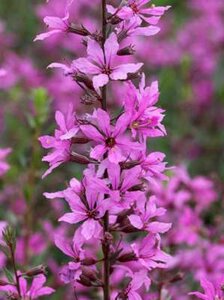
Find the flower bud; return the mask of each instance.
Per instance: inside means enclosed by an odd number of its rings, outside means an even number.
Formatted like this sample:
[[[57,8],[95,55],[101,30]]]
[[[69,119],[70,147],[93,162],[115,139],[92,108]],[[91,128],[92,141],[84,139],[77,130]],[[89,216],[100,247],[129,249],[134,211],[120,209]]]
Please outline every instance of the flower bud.
[[[121,49],[117,52],[117,55],[122,56],[128,55],[132,55],[136,52],[135,51],[133,47],[133,45],[130,45]]]
[[[42,265],[40,265],[38,266],[33,268],[24,273],[24,275],[31,277],[42,274],[46,275],[47,273],[46,266]]]
[[[120,256],[119,255],[118,261],[121,262],[128,262],[137,260],[137,258],[134,252],[128,252],[130,253],[126,253]]]
[[[178,281],[183,280],[184,276],[185,275],[181,272],[180,272],[178,273],[174,276],[174,277],[169,280],[170,283],[174,283]]]
[[[0,279],[0,286],[5,286],[10,284],[10,283],[4,280]]]
[[[90,35],[89,31],[82,25],[73,24],[73,23],[69,26],[68,31],[69,32],[74,33],[82,36],[86,36]]]
[[[89,142],[90,140],[88,138],[82,137],[73,137],[72,139],[72,143],[75,144],[85,144]]]
[[[5,242],[8,247],[13,249],[14,251],[16,247],[16,236],[14,228],[10,226],[7,226],[3,231],[3,238]]]
[[[120,165],[122,169],[130,169],[140,164],[140,162],[138,161],[133,161],[135,160],[128,162],[122,162]]]
[[[94,265],[96,262],[97,261],[93,258],[86,258],[82,260],[82,264],[86,266]]]
[[[84,85],[91,90],[94,90],[92,82],[89,78],[87,78],[89,77],[84,74],[78,72],[74,74],[72,75],[74,76],[72,76],[74,80],[80,83],[86,84]]]
[[[90,163],[90,159],[87,157],[77,153],[73,152],[72,153],[70,157],[70,161],[85,165]]]

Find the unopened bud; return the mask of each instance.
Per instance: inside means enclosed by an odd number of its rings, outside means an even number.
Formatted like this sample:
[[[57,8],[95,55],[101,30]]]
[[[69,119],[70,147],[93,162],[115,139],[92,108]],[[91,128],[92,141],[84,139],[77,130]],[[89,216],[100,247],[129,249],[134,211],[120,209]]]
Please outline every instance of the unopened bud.
[[[82,260],[82,264],[86,266],[94,265],[96,262],[97,261],[93,258],[86,258]]]
[[[127,220],[127,216],[132,212],[132,209],[128,209],[130,210],[124,210],[123,212],[119,213],[117,219],[117,223],[122,224]]]
[[[88,30],[82,25],[72,24],[74,23],[72,23],[69,28],[68,30],[69,32],[77,34],[83,36],[88,36],[90,34]]]
[[[125,80],[131,80],[136,79],[140,77],[140,73],[138,72],[134,73],[129,73],[127,79]]]
[[[174,283],[178,281],[183,280],[184,276],[185,275],[181,272],[177,274],[176,275],[168,281],[171,283]]]
[[[38,266],[33,268],[24,273],[27,276],[31,277],[42,274],[46,275],[47,273],[46,267],[47,266],[41,265]]]
[[[146,187],[144,184],[139,184],[134,186],[128,191],[145,191]]]
[[[90,159],[87,157],[83,155],[73,152],[72,153],[70,157],[70,161],[85,165],[90,163]]]
[[[117,55],[122,56],[128,55],[132,55],[136,52],[135,51],[133,47],[133,45],[130,45],[126,47],[121,49],[117,52]]]
[[[4,280],[0,279],[0,286],[5,286],[10,284],[10,283]]]
[[[135,254],[134,252],[130,252],[125,254],[124,254],[120,256],[119,255],[118,261],[120,262],[124,262],[135,261],[137,259]]]
[[[14,251],[16,247],[16,234],[14,228],[10,226],[7,226],[3,231],[3,238],[8,247],[13,249]]]
[[[79,283],[87,287],[91,287],[92,285],[92,284],[91,280],[87,277],[83,275],[80,275],[80,279],[78,281]]]
[[[88,278],[93,281],[97,280],[98,279],[97,275],[95,271],[87,267],[82,267],[82,275],[86,276]]]
[[[89,142],[90,140],[88,138],[82,137],[73,137],[72,139],[72,143],[75,144],[85,144]]]
[[[120,23],[122,20],[117,16],[113,16],[109,18],[108,18],[107,22],[113,24],[111,25],[116,25]]]
[[[81,103],[87,105],[91,105],[95,103],[98,99],[98,97],[96,93],[89,93],[88,91],[88,93],[82,96],[81,99]]]
[[[133,161],[135,160],[128,162],[122,162],[120,165],[122,169],[130,169],[140,164],[139,161]]]
[[[82,83],[88,88],[91,90],[94,90],[93,83],[92,85],[92,81],[89,77],[82,73],[76,73],[73,75],[73,79],[78,82],[81,83]]]

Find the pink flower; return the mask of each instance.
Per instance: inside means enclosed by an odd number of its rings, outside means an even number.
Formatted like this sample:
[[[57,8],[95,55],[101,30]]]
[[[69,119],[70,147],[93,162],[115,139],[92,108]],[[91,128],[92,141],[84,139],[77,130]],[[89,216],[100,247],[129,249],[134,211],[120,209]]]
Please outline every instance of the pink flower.
[[[0,176],[3,176],[9,169],[10,168],[8,163],[5,160],[8,155],[11,151],[11,149],[10,148],[6,148],[4,149],[0,149]]]
[[[155,221],[154,222],[155,217],[158,217],[164,215],[166,211],[165,209],[156,207],[156,198],[155,196],[151,196],[147,202],[146,198],[145,201],[140,200],[142,201],[137,200],[136,205],[135,214],[131,214],[128,218],[130,222],[135,228],[153,233],[164,233],[168,231],[171,227],[171,223],[166,223]]]
[[[141,19],[137,18],[139,17],[134,16],[133,18],[126,20],[118,24],[117,31],[116,31],[118,36],[124,38],[128,37],[141,36],[152,36],[156,34],[160,31],[160,28],[156,26],[154,26],[140,27],[142,23]]]
[[[65,254],[70,257],[76,262],[79,262],[84,259],[84,251],[82,248],[82,240],[81,236],[76,233],[73,239],[73,241],[72,243],[63,237],[59,236],[61,235],[56,235],[55,238],[55,243],[58,248]]]
[[[219,283],[215,285],[211,283],[211,282],[204,278],[200,280],[202,286],[204,290],[204,293],[198,292],[193,292],[189,293],[189,295],[193,295],[200,299],[207,300],[222,300],[224,299],[223,282],[217,282]]]
[[[107,5],[107,9],[110,14],[115,15],[124,20],[130,19],[131,18],[135,16],[141,20],[153,25],[157,24],[162,15],[171,7],[169,6],[165,6],[167,7],[160,6],[156,7],[153,5],[149,8],[144,8],[144,5],[151,1],[149,0],[127,0],[127,5],[125,5],[120,8],[115,8],[111,5]]]
[[[19,281],[22,299],[28,299],[32,300],[35,299],[39,299],[39,297],[48,295],[53,294],[55,290],[49,287],[43,286],[46,281],[46,279],[44,275],[37,275],[33,280],[31,285],[29,289],[28,290],[27,284],[27,280],[22,277],[19,278]],[[1,285],[0,290],[5,292],[9,295],[15,295],[15,297],[18,297],[18,295],[16,287],[12,285],[5,285],[7,286],[2,286]]]
[[[73,61],[73,67],[77,69],[84,74],[88,74],[93,75],[93,83],[94,89],[98,91],[100,87],[106,85],[110,80],[126,80],[128,76],[128,73],[135,73],[141,68],[143,64],[141,63],[134,64],[134,63],[123,64],[119,65],[115,61],[119,47],[116,34],[112,33],[106,41],[104,47],[104,51],[98,43],[94,40],[88,38],[87,54],[88,54],[87,58],[80,58]]]
[[[158,235],[152,234],[148,234],[139,244],[134,242],[131,246],[140,264],[149,270],[156,268],[165,268],[171,257],[160,249],[160,240]]]
[[[141,185],[140,176],[141,178],[141,169],[139,165],[130,169],[121,171],[119,164],[111,163],[107,160],[103,161],[100,167],[99,174],[103,173],[107,170],[108,177],[107,184],[104,180],[94,177],[89,179],[89,183],[93,189],[108,195],[108,200],[110,201],[112,210],[111,213],[116,213],[129,208],[131,204],[133,204],[136,199],[138,199],[142,192],[141,190],[135,190],[135,186]]]
[[[72,224],[76,224],[82,221],[81,229],[81,233],[83,237],[87,240],[91,239],[93,237],[99,237],[102,228],[99,223],[99,219],[103,217],[107,208],[104,199],[104,194],[97,193],[92,190],[86,190],[85,197],[80,197],[74,193],[69,192],[65,193],[65,198],[69,205],[72,211],[71,213],[67,213],[62,216],[58,221],[63,221]]]
[[[51,167],[44,173],[43,178],[51,173],[53,169],[54,169],[63,163],[69,161],[71,153],[72,138],[76,135],[79,130],[79,126],[76,122],[72,106],[70,106],[67,115],[63,115],[60,111],[57,111],[55,115],[56,122],[60,128],[55,130],[55,135],[54,137],[46,135],[39,138],[39,140],[43,148],[48,149],[52,149],[49,155],[44,156],[42,160],[48,162]]]
[[[41,40],[43,40],[55,34],[64,32],[68,32],[70,28],[69,17],[69,8],[74,0],[69,0],[67,3],[65,10],[65,16],[62,18],[50,16],[46,16],[44,19],[44,22],[51,30],[47,32],[37,35],[34,41]]]
[[[127,128],[129,121],[129,116],[126,114],[121,115],[113,127],[110,123],[110,119],[109,114],[101,109],[97,109],[95,113],[97,121],[97,126],[93,125],[85,125],[79,126],[84,135],[91,140],[96,142],[98,144],[90,151],[90,156],[95,159],[99,160],[103,159],[104,154],[107,154],[110,162],[115,163],[119,163],[127,157],[130,152],[137,151],[140,149],[140,144],[130,141],[124,134]]]
[[[167,176],[163,174],[166,169],[166,162],[164,162],[165,154],[161,152],[151,152],[153,153],[149,153],[146,157],[142,156],[141,160],[140,158],[141,164],[141,166],[145,173],[144,176],[145,180],[146,178],[149,182],[153,182],[155,185],[156,183],[156,179],[162,180],[166,180],[167,178]]]
[[[131,280],[127,286],[115,299],[119,299],[136,300],[141,300],[143,299],[137,291],[138,290],[144,285],[146,289],[149,289],[151,282],[147,275],[147,271],[146,270],[142,270],[140,271],[135,273],[131,273],[127,276],[132,278],[131,279]]]
[[[145,87],[145,76],[143,73],[139,88],[137,90],[131,81],[128,85],[127,95],[124,104],[126,112],[131,115],[130,122],[130,127],[134,138],[138,135],[142,138],[147,137],[155,137],[162,136],[166,135],[166,131],[164,126],[161,123],[164,117],[163,112],[165,110],[155,107],[154,105],[158,100],[159,97],[158,82],[153,82],[150,87]]]
[[[63,267],[59,275],[61,280],[62,281],[66,284],[76,281],[80,279],[80,276],[82,272],[80,268],[80,263],[69,262],[66,266]]]

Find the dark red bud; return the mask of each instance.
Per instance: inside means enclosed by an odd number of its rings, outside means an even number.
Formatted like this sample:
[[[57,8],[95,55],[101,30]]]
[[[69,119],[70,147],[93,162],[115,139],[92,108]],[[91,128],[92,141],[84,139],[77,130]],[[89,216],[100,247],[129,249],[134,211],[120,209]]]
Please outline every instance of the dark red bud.
[[[124,255],[119,256],[118,261],[120,262],[124,262],[135,261],[137,259],[135,253],[133,252],[129,252],[131,253],[122,254]]]
[[[109,18],[108,18],[107,22],[113,24],[111,25],[116,25],[120,23],[122,20],[117,16],[113,16]]]
[[[183,280],[184,276],[185,275],[181,272],[177,274],[176,275],[168,281],[171,283],[174,283],[178,281]]]
[[[10,283],[4,280],[0,279],[0,286],[5,286],[10,284]]]
[[[47,273],[46,267],[47,266],[41,265],[38,266],[33,268],[24,273],[27,276],[31,277],[42,274],[46,275]]]
[[[87,157],[77,153],[73,152],[72,153],[70,157],[70,161],[85,165],[90,163],[90,159]]]
[[[94,90],[94,88],[92,82],[92,81],[89,77],[82,73],[77,73],[73,74],[73,79],[78,82],[81,83],[83,83],[88,89],[93,90]]]
[[[138,161],[131,161],[129,162],[122,162],[120,165],[122,169],[130,169],[138,165],[140,165],[140,162]]]
[[[69,32],[79,35],[83,36],[87,36],[90,35],[89,31],[82,25],[73,24],[73,23],[69,26],[68,31]]]
[[[126,47],[121,49],[117,52],[117,55],[122,56],[128,55],[132,55],[136,52],[135,51],[132,45],[130,45]]]
[[[88,138],[82,137],[73,137],[72,139],[72,143],[75,144],[85,144],[89,142],[90,140]]]
[[[96,264],[96,260],[93,258],[86,258],[82,260],[82,264],[86,266],[88,266]]]

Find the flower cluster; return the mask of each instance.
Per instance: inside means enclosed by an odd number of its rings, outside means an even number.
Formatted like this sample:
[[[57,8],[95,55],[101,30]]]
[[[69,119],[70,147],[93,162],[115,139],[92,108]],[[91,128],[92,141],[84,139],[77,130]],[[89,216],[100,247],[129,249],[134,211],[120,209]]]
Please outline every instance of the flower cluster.
[[[35,39],[44,39],[55,33],[62,32],[71,32],[85,37],[84,42],[87,53],[86,57],[75,59],[70,66],[55,62],[49,67],[61,67],[85,92],[92,104],[100,104],[101,108],[96,107],[92,112],[84,115],[75,114],[70,106],[65,114],[57,111],[55,117],[58,127],[54,136],[43,136],[39,139],[43,147],[52,150],[42,159],[49,163],[50,167],[44,176],[63,163],[74,162],[88,165],[81,180],[73,178],[65,190],[52,193],[44,193],[47,198],[64,198],[70,209],[58,221],[74,225],[75,233],[72,242],[66,237],[55,236],[56,246],[70,258],[70,262],[60,271],[61,281],[73,284],[77,292],[82,286],[103,288],[104,299],[142,299],[144,292],[140,292],[143,286],[148,290],[152,280],[150,274],[154,269],[166,268],[171,258],[161,248],[161,235],[169,230],[171,226],[170,222],[158,221],[167,211],[158,205],[157,200],[150,187],[152,182],[165,180],[164,170],[166,170],[165,155],[159,152],[147,152],[147,139],[167,135],[163,124],[164,110],[156,106],[159,98],[158,81],[153,82],[147,87],[144,73],[140,73],[143,64],[121,59],[126,56],[130,57],[133,53],[133,46],[128,45],[128,37],[138,35],[148,36],[158,32],[157,24],[160,18],[169,7],[143,7],[150,1],[122,1],[119,7],[106,6],[106,1],[102,1],[103,13],[103,23],[102,32],[91,32],[84,27],[70,23],[68,9],[73,1],[68,2],[65,18],[46,17],[45,21],[52,30],[40,35]],[[116,81],[124,82],[125,87],[122,107],[119,114],[107,111],[107,86]],[[137,88],[131,80],[133,78],[140,78],[140,83]],[[136,233],[137,237],[130,244],[127,237]],[[81,153],[78,144],[87,145]],[[123,287],[119,283],[119,277],[124,283]],[[101,256],[97,255],[101,248]]]

